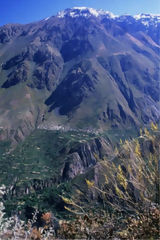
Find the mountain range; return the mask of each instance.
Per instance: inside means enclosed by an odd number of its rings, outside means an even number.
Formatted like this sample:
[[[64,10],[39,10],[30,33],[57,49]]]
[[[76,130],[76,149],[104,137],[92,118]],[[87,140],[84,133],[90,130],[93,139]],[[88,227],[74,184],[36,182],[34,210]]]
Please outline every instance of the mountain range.
[[[30,24],[8,24],[0,27],[0,185],[4,184],[6,188],[3,199],[6,215],[10,216],[19,213],[19,218],[30,219],[37,210],[39,214],[47,212],[52,213],[59,219],[67,218],[77,210],[89,211],[102,210],[105,217],[111,213],[126,214],[137,216],[137,212],[142,210],[150,204],[154,207],[159,201],[159,151],[160,134],[158,127],[160,116],[160,15],[144,14],[133,16],[128,15],[118,16],[106,11],[83,7],[76,7],[71,9],[67,9],[54,16]],[[122,239],[130,239],[126,237]]]
[[[137,128],[151,122],[158,122],[160,117],[160,87],[159,74],[160,68],[159,64],[160,60],[160,15],[144,14],[133,16],[128,15],[118,16],[106,11],[82,7],[76,7],[71,9],[67,9],[53,16],[40,21],[24,25],[20,24],[8,24],[0,27],[0,140],[11,139],[13,143],[19,142],[32,132],[35,128],[54,129],[79,129],[103,132],[112,129],[121,129]]]

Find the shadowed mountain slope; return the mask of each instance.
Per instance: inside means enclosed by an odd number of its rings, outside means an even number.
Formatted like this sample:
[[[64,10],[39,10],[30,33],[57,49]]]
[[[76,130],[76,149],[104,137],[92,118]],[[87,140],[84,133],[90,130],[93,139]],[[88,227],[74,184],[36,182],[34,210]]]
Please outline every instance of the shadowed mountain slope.
[[[158,15],[149,15],[145,14],[134,16],[115,16],[108,12],[84,8],[72,8],[59,13],[55,16],[38,22],[25,25],[6,25],[0,28],[0,115],[1,139],[4,139],[8,136],[15,141],[22,139],[38,126],[47,127],[60,125],[72,128],[90,128],[103,130],[120,127],[136,127],[143,124],[147,124],[151,121],[158,122],[160,117],[159,80],[159,74],[160,48],[159,39],[160,21]]]

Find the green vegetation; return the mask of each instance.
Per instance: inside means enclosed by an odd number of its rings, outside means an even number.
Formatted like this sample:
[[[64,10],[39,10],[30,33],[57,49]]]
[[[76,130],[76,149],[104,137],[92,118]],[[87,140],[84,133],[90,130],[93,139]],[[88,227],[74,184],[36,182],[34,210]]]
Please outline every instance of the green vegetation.
[[[8,194],[5,203],[5,205],[9,216],[18,204],[18,208],[23,209],[27,206],[38,207],[38,209],[52,209],[54,212],[58,207],[59,198],[58,195],[62,194],[62,190],[67,192],[66,187],[69,183],[61,183],[61,169],[63,169],[66,158],[69,151],[77,146],[86,142],[94,138],[96,136],[91,133],[69,131],[68,132],[41,130],[36,130],[23,142],[18,145],[15,150],[9,151],[9,144],[6,142],[1,143],[0,172],[0,181],[11,189]]]
[[[22,143],[17,146],[17,148],[9,152],[7,143],[2,144],[3,148],[8,150],[8,155],[2,152],[1,159],[2,170],[1,171],[1,178],[6,186],[6,194],[3,201],[5,208],[6,216],[20,214],[20,218],[26,220],[32,218],[32,214],[38,211],[40,216],[44,213],[50,212],[59,219],[63,220],[58,235],[61,238],[83,238],[100,236],[101,239],[109,239],[106,237],[117,237],[121,239],[131,239],[132,234],[136,239],[148,236],[152,239],[156,239],[158,232],[159,192],[159,174],[158,169],[159,147],[160,137],[158,128],[152,125],[150,131],[146,128],[140,130],[140,136],[125,140],[116,134],[117,138],[111,145],[108,138],[101,134],[86,133],[81,131],[67,131],[69,132],[60,131],[36,130]],[[87,159],[91,156],[96,160],[96,163],[85,168],[85,170],[71,178],[62,178],[62,171],[68,162],[68,156],[71,164],[69,167],[73,169],[82,167],[75,161],[82,161],[78,158],[74,159],[73,154],[78,154],[84,162],[85,158],[80,155],[86,155]],[[35,233],[39,234],[38,227]],[[104,229],[108,226],[107,230]]]
[[[56,131],[40,130],[36,130],[28,137],[27,137],[25,141],[19,144],[17,148],[13,151],[9,153],[5,152],[1,157],[1,165],[5,164],[7,177],[1,169],[0,176],[1,183],[8,184],[15,179],[17,183],[21,185],[22,183],[27,182],[33,179],[43,179],[52,177],[53,178],[60,174],[59,173],[60,169],[64,163],[66,155],[71,148],[82,142],[88,141],[88,140],[93,138],[95,134],[88,134],[81,132],[64,132]],[[5,147],[7,143],[3,143],[2,146]]]
[[[1,157],[5,155],[6,155],[6,154],[9,150],[11,146],[11,142],[9,141],[0,141],[0,155]]]

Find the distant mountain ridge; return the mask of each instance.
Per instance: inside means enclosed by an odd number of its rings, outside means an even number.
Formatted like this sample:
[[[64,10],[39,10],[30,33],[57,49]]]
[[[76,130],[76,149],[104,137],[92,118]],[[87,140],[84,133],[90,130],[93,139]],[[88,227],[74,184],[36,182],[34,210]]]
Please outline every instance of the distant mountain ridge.
[[[82,7],[72,7],[74,8],[69,8],[63,11],[60,11],[56,16],[60,18],[69,17],[73,17],[73,18],[77,17],[81,17],[81,16],[85,17],[89,17],[93,16],[98,17],[106,17],[111,19],[115,19],[117,21],[121,21],[125,19],[129,21],[129,20],[133,19],[136,21],[148,26],[148,25],[153,24],[153,25],[156,24],[160,23],[160,14],[147,14],[143,13],[135,15],[132,16],[132,15],[127,14],[119,16],[120,15],[115,15],[111,12],[102,10],[103,9],[97,10],[92,8]],[[47,20],[49,19],[48,17]]]
[[[10,138],[17,142],[22,139],[38,126],[64,126],[67,128],[94,129],[104,131],[114,128],[136,128],[140,126],[152,122],[158,122],[160,118],[160,96],[159,92],[160,88],[159,78],[160,68],[159,64],[160,60],[160,15],[144,14],[133,16],[126,15],[118,16],[106,11],[82,7],[76,7],[71,9],[67,9],[54,16],[41,21],[24,25],[16,24],[11,24],[0,27],[0,117],[1,139]]]

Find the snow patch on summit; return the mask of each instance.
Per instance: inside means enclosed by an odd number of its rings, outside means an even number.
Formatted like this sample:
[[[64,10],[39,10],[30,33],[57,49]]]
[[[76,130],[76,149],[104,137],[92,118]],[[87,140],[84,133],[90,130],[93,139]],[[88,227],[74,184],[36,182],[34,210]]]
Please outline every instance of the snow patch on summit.
[[[148,28],[148,27],[153,26],[157,27],[160,23],[160,14],[143,14],[145,13],[134,15],[135,16],[127,14],[119,16],[112,13],[111,12],[102,10],[103,9],[97,10],[93,8],[83,7],[72,7],[74,8],[69,8],[65,10],[58,12],[57,17],[60,18],[70,17],[73,18],[83,17],[88,18],[93,17],[93,16],[97,18],[99,17],[111,19],[115,20],[117,22],[125,22],[131,24],[136,22],[141,24]]]
[[[138,14],[134,16],[134,19],[138,21],[141,21],[142,24],[146,26],[153,25],[158,25],[156,24],[160,23],[160,15],[158,14]]]
[[[160,14],[138,14],[133,17],[137,20],[144,19],[154,19],[152,18],[160,20]]]
[[[57,16],[57,17],[61,18],[65,18],[63,17],[68,16],[74,18],[82,16],[85,17],[95,16],[96,17],[102,16],[106,16],[110,18],[115,18],[119,16],[117,16],[112,13],[108,11],[101,10],[97,10],[92,8],[82,7],[74,7],[70,9],[67,9],[58,13]]]

